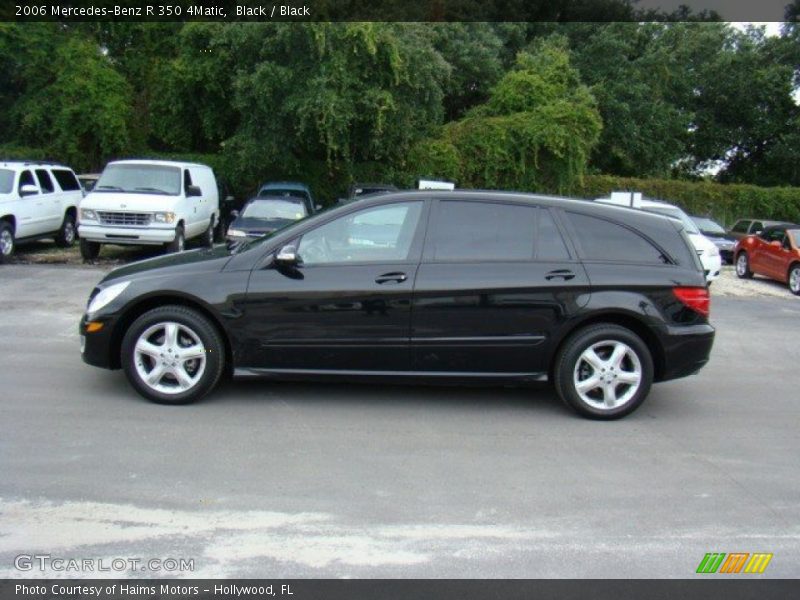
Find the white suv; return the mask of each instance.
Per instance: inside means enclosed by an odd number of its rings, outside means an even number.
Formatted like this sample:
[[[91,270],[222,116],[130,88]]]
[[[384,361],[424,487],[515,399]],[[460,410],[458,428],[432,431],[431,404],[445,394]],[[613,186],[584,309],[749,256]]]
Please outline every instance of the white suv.
[[[34,162],[0,162],[0,262],[12,255],[18,243],[53,237],[59,246],[68,247],[75,244],[77,209],[83,194],[81,186],[73,171],[69,168],[58,164]]]
[[[702,264],[706,280],[709,284],[719,277],[722,263],[719,249],[714,243],[701,233],[696,224],[684,211],[677,206],[662,201],[643,198],[641,193],[619,192],[613,192],[609,198],[596,198],[596,202],[632,207],[648,212],[664,215],[681,221],[688,236]]]
[[[219,217],[219,195],[217,183],[212,169],[206,165],[171,161],[143,160],[124,160],[108,163],[93,189],[80,203],[79,231],[82,256],[86,259],[96,259],[102,244],[141,245],[163,245],[169,253],[184,251],[186,240],[200,236],[207,247],[213,244],[215,225]]]

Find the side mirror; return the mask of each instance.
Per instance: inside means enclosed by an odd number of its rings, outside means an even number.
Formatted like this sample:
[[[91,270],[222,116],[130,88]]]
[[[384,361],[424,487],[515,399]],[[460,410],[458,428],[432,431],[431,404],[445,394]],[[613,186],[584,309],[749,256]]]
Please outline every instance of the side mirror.
[[[315,209],[318,211],[322,210],[323,208],[324,207],[320,204],[316,204],[318,205],[315,205]]]
[[[186,187],[186,197],[202,197],[202,192],[198,186],[192,185]]]
[[[26,196],[38,194],[39,190],[35,185],[31,184],[23,184],[19,189],[19,194],[21,198]]]
[[[290,244],[283,247],[279,250],[275,257],[276,263],[280,266],[298,266],[301,262],[299,255],[298,257],[296,246]]]
[[[752,233],[756,235],[761,234],[763,230],[759,230],[761,229],[757,230],[753,232]]]
[[[232,210],[230,213],[230,217],[233,219],[235,219],[239,217],[239,211],[237,210]]]
[[[224,198],[223,202],[226,203],[232,203],[234,200],[234,196],[232,195],[228,195]]]

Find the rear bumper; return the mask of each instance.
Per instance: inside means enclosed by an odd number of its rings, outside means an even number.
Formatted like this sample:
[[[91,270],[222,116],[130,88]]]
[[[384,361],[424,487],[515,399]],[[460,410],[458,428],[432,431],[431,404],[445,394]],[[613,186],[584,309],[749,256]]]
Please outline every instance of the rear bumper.
[[[81,239],[93,242],[117,244],[152,245],[159,245],[172,242],[175,237],[175,227],[164,228],[146,227],[135,228],[121,227],[108,227],[104,226],[80,224],[78,228],[78,233]]]
[[[666,333],[662,338],[664,353],[664,369],[658,381],[665,381],[679,378],[695,374],[708,362],[713,345],[715,334],[714,328],[708,324],[678,327],[668,327]]]

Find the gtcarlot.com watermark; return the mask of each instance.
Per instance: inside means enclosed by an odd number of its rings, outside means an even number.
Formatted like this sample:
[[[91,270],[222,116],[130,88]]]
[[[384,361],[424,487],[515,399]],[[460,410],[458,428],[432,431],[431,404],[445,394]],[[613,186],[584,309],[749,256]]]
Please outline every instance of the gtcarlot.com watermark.
[[[194,572],[194,559],[176,558],[134,558],[130,557],[98,558],[70,558],[54,556],[47,554],[20,554],[14,558],[14,566],[17,570],[27,572],[31,571],[52,572],[87,573],[95,572],[99,573],[110,572],[120,573],[125,572],[168,572],[172,573],[181,572]]]

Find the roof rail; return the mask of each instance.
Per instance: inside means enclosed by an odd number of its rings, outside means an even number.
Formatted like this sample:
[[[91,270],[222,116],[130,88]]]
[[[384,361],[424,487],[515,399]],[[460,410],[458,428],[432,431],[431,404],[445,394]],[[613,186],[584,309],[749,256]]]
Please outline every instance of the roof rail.
[[[26,166],[65,166],[58,161],[48,160],[28,160],[16,158],[0,158],[0,162],[5,163],[20,163]]]

